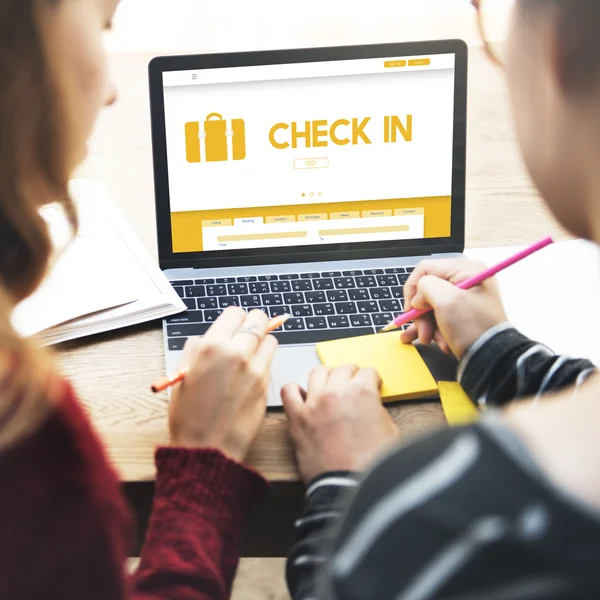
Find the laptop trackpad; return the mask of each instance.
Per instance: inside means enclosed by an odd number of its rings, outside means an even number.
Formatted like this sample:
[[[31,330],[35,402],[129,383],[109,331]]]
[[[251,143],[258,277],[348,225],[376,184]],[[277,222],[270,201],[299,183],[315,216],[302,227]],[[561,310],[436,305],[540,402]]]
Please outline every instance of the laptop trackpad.
[[[280,390],[286,384],[291,382],[296,383],[306,389],[309,374],[312,369],[320,364],[315,348],[312,344],[305,346],[294,346],[280,347],[277,352],[273,361],[271,389],[269,396],[269,406],[281,406]]]
[[[269,406],[281,406],[280,390],[286,383],[293,382],[306,389],[309,372],[320,363],[314,346],[306,346],[296,346],[280,347],[277,352],[273,363],[271,389],[269,396]],[[457,360],[442,353],[435,344],[425,347],[417,343],[417,348],[437,382],[441,380],[452,381],[456,380]]]

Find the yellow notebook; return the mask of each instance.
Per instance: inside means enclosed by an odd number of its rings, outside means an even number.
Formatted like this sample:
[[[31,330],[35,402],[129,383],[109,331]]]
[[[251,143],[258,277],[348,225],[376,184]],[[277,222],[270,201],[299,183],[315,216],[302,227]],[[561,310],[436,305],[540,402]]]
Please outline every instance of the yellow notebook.
[[[383,380],[382,395],[383,401],[409,400],[429,397],[437,395],[437,385],[427,366],[414,346],[402,343],[399,334],[390,333],[317,343],[316,348],[318,356],[323,364],[334,368],[346,364],[355,364],[361,367],[372,367],[376,369]]]
[[[449,426],[456,426],[470,423],[479,417],[479,410],[474,404],[464,391],[461,385],[457,382],[445,382],[439,381],[439,391],[442,407]]]

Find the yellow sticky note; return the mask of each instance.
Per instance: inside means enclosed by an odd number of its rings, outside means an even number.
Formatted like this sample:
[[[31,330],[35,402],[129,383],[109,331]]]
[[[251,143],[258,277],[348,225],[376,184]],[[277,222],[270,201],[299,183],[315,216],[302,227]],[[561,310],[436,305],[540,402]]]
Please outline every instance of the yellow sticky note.
[[[418,399],[437,395],[437,385],[427,366],[414,346],[402,343],[398,333],[389,333],[318,343],[315,348],[322,363],[333,368],[346,364],[355,364],[362,368],[371,367],[376,369],[383,381],[382,400],[387,401]]]
[[[458,382],[445,382],[439,381],[439,393],[442,406],[445,416],[450,426],[454,426],[467,424],[475,420],[479,417],[479,411]]]

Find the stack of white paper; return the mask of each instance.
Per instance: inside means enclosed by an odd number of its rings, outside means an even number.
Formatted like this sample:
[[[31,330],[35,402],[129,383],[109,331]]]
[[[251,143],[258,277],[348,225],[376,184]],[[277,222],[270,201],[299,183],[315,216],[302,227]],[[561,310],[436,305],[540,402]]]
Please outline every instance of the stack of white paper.
[[[13,325],[22,336],[37,335],[43,345],[52,344],[144,322],[184,311],[185,306],[124,219],[103,185],[83,180],[76,180],[71,183],[71,194],[78,208],[80,227],[77,237],[60,254],[44,282],[36,292],[16,307],[12,316]],[[48,223],[56,249],[63,247],[69,234],[62,210],[53,204],[41,210]]]

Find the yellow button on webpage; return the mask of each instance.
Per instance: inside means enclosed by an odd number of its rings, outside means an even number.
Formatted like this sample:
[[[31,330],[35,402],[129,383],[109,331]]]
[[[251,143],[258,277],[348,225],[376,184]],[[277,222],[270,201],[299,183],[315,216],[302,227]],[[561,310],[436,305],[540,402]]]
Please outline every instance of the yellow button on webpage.
[[[385,61],[384,63],[384,67],[387,68],[393,68],[404,67],[408,64],[406,60],[392,60],[390,61]]]
[[[203,220],[202,223],[202,227],[206,227],[232,226],[232,220],[230,219],[216,219],[214,220]]]
[[[294,169],[304,169],[327,168],[329,165],[329,159],[326,157],[319,157],[317,158],[306,158],[298,159],[294,160]]]
[[[394,216],[407,216],[420,214],[424,214],[424,209],[422,208],[401,208],[403,209],[398,209],[394,210]]]
[[[338,212],[330,213],[330,218],[333,219],[349,219],[360,218],[360,212],[358,211],[346,211],[344,212]]]
[[[317,214],[303,214],[298,216],[298,221],[312,221],[327,220],[327,213],[319,213]]]
[[[261,224],[265,223],[263,217],[245,217],[241,218],[238,218],[234,219],[234,224],[237,225],[246,225]]]
[[[392,217],[392,209],[382,209],[380,210],[373,210],[363,211],[362,214],[363,218],[384,217]]]
[[[295,215],[283,215],[281,216],[270,216],[266,218],[266,222],[267,224],[272,223],[284,223],[293,222],[297,221]]]
[[[428,58],[419,58],[421,59],[417,59],[409,60],[409,66],[428,66],[431,64],[431,60]]]

